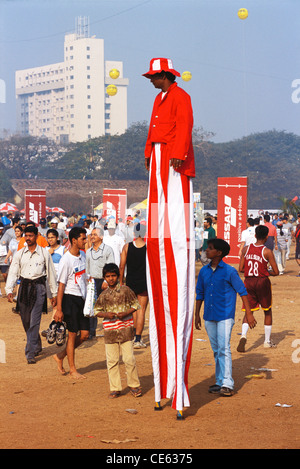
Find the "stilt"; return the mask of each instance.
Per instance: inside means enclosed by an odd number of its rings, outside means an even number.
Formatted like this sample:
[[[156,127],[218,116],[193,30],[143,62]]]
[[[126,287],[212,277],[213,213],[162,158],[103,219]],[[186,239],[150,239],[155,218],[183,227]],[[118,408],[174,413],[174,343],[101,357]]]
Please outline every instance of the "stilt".
[[[161,404],[160,406],[160,402],[155,402],[155,405],[154,410],[157,411],[161,411],[162,409]]]

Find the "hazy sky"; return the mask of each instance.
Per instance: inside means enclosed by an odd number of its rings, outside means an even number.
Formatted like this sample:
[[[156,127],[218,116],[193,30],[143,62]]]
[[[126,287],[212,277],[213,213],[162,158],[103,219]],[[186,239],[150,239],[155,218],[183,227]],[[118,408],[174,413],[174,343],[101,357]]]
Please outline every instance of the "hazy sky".
[[[300,52],[300,0],[63,0],[0,0],[0,78],[6,86],[6,103],[0,103],[0,128],[15,130],[15,70],[34,67],[63,61],[63,45],[65,33],[74,31],[76,16],[88,16],[90,21],[90,34],[105,39],[105,60],[122,60],[124,64],[124,76],[130,80],[128,91],[128,122],[149,121],[153,101],[157,92],[146,78],[140,76],[147,71],[151,57],[171,57],[175,68],[181,72],[187,70],[192,73],[192,80],[186,83],[179,77],[178,82],[191,96],[193,105],[195,126],[215,133],[214,142],[233,140],[256,132],[271,130],[284,130],[300,135]],[[248,9],[249,18],[241,21],[236,14],[241,7]]]

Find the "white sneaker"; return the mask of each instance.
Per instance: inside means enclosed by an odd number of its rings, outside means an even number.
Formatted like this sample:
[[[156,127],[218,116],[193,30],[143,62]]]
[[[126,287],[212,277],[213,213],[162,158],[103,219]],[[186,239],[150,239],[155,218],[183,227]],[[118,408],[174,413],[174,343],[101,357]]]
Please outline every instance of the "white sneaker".
[[[276,344],[274,344],[271,340],[268,342],[264,342],[264,348],[275,348],[277,347]]]
[[[133,348],[136,349],[146,348],[147,346],[142,340],[142,339],[139,341],[134,341]]]

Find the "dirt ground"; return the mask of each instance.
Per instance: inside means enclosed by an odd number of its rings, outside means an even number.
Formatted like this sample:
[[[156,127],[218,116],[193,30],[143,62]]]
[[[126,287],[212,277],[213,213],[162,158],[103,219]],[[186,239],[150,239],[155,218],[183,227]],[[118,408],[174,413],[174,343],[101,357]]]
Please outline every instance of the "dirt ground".
[[[105,359],[104,342],[99,319],[97,339],[84,344],[75,352],[78,371],[86,376],[87,380],[73,381],[69,375],[61,376],[52,357],[59,347],[50,345],[43,338],[43,352],[35,365],[28,365],[24,357],[25,337],[19,316],[11,312],[11,306],[5,298],[0,298],[0,339],[6,343],[6,363],[0,363],[0,449],[107,449],[111,450],[172,449],[282,449],[300,448],[300,397],[299,388],[300,366],[300,305],[298,269],[292,252],[291,259],[287,261],[286,274],[272,279],[274,323],[272,337],[277,349],[263,349],[264,331],[262,310],[257,313],[258,324],[255,330],[249,332],[246,353],[241,355],[235,350],[240,337],[242,318],[240,297],[237,302],[236,323],[233,330],[232,341],[233,374],[236,394],[229,398],[208,394],[208,386],[214,383],[214,369],[213,356],[204,327],[200,331],[194,330],[192,359],[189,376],[191,407],[184,410],[185,421],[177,421],[169,400],[163,401],[163,411],[154,412],[154,393],[148,331],[148,314],[143,338],[149,346],[145,349],[135,351],[138,369],[144,395],[137,399],[129,395],[123,363],[122,372],[124,388],[121,398],[108,400],[109,390]],[[43,315],[41,330],[47,328],[51,320],[51,310],[48,315]],[[257,373],[263,378],[246,378]],[[275,404],[286,404],[293,407],[280,407]],[[258,371],[262,367],[273,371]],[[0,287],[4,295],[3,281]],[[135,413],[127,412],[134,409]]]

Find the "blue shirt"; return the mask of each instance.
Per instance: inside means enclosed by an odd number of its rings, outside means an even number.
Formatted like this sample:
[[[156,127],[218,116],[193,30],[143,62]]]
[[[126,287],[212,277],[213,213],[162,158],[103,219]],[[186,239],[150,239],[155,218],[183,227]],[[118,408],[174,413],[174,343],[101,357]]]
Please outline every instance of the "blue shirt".
[[[211,269],[211,264],[204,266],[200,271],[196,287],[196,300],[204,300],[204,320],[211,321],[219,321],[229,319],[235,317],[236,301],[237,292],[241,296],[247,296],[247,291],[236,269],[221,260],[215,270]]]

